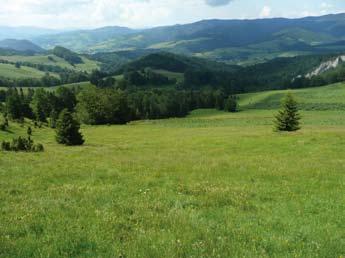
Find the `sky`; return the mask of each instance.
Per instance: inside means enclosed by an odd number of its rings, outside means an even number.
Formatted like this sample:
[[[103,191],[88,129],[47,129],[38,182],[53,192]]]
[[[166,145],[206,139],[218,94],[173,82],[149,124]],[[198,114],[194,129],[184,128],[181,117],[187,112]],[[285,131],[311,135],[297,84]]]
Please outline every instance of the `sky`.
[[[247,19],[260,18],[283,17],[293,18],[298,17],[324,15],[324,14],[345,12],[345,0],[0,0],[1,7],[0,12],[0,26],[31,26],[58,29],[77,28],[93,28],[105,26],[125,26],[133,28],[144,28],[157,26],[188,23],[205,19]]]

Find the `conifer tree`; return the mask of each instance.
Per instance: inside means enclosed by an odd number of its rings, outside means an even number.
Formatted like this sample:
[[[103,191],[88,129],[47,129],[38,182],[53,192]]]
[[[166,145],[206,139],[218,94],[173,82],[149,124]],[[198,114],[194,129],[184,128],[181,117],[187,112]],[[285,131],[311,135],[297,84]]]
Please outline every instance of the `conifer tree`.
[[[79,132],[80,128],[80,124],[74,119],[72,114],[66,109],[64,109],[60,114],[57,122],[56,133],[56,141],[61,144],[64,144],[70,146],[77,145],[81,145],[85,142],[84,141],[82,134]]]
[[[48,92],[47,92],[43,89],[38,89],[37,91],[36,89],[31,102],[31,106],[36,119],[39,122],[46,122],[48,116],[50,112],[50,101]]]
[[[225,106],[225,100],[226,98],[224,92],[221,90],[217,90],[215,93],[215,108],[219,110],[224,110]]]
[[[233,112],[238,112],[238,108],[237,97],[235,95],[231,95],[231,97],[230,95],[226,101],[225,106],[225,111],[231,112],[235,113]]]
[[[4,117],[4,124],[7,128],[9,126],[9,122],[6,114]]]
[[[296,101],[291,93],[288,93],[283,101],[282,105],[282,109],[279,112],[275,118],[275,129],[278,131],[296,131],[300,129],[300,121],[301,117],[298,111],[298,105]]]
[[[18,92],[16,89],[10,89],[7,94],[5,108],[5,110],[9,117],[14,120],[18,120],[23,117],[22,102],[22,101]]]
[[[29,138],[32,136],[32,130],[30,126],[27,128],[27,134]]]
[[[52,128],[56,128],[56,126],[58,118],[58,113],[53,109],[51,113],[50,114],[50,127]]]

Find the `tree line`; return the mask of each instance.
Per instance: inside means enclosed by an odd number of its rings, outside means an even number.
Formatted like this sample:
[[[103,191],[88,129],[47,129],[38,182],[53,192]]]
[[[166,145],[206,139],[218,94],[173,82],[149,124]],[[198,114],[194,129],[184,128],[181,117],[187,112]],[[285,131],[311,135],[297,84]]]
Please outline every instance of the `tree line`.
[[[11,119],[16,120],[21,120],[27,118],[44,123],[50,123],[53,128],[56,123],[56,119],[64,108],[73,113],[82,123],[89,124],[123,124],[133,120],[148,119],[156,119],[174,117],[184,117],[192,110],[200,108],[213,108],[235,112],[237,111],[237,100],[235,96],[228,96],[221,90],[215,91],[211,89],[197,91],[193,90],[159,89],[138,89],[124,90],[117,88],[99,88],[91,86],[83,89],[61,87],[54,91],[49,91],[42,88],[34,89],[10,88],[6,91],[0,91],[0,98],[4,103],[1,108],[3,113]]]

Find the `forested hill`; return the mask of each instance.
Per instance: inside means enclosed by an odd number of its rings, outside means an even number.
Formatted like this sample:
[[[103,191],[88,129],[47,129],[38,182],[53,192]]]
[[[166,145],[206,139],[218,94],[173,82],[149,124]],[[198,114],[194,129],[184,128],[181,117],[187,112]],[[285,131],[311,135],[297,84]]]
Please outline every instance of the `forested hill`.
[[[345,14],[337,14],[318,17],[309,17],[297,19],[286,19],[282,18],[250,20],[206,20],[188,24],[160,27],[136,31],[127,28],[107,27],[96,30],[71,32],[54,35],[36,37],[33,41],[41,46],[50,48],[56,45],[67,47],[75,51],[93,53],[99,52],[130,51],[146,50],[144,51],[161,50],[207,58],[215,60],[228,62],[234,64],[251,64],[279,57],[331,52],[345,50],[345,46],[342,42],[345,36]]]
[[[234,65],[228,65],[226,64],[204,59],[179,55],[167,52],[156,52],[158,53],[153,53],[140,58],[123,66],[119,71],[130,70],[139,70],[148,67],[156,69],[160,69],[167,70],[173,72],[178,72],[183,73],[190,69],[197,70],[201,70],[222,71],[231,72],[238,71],[241,67]]]
[[[0,48],[5,49],[13,50],[22,52],[26,52],[39,53],[44,52],[44,49],[43,49],[37,45],[27,40],[6,39],[5,39],[0,41]]]
[[[274,89],[280,89],[310,87],[319,86],[341,81],[345,78],[345,63],[341,63],[336,67],[325,71],[315,76],[309,77],[308,74],[324,63],[338,58],[338,54],[330,54],[302,56],[287,58],[279,58],[263,63],[245,67],[224,64],[200,59],[162,52],[150,54],[129,63],[123,66],[114,74],[125,74],[131,71],[141,72],[148,68],[156,70],[162,70],[181,74],[184,79],[184,87],[198,89],[209,86],[213,88],[223,88],[230,92],[251,92]]]
[[[105,27],[91,30],[82,30],[72,31],[55,34],[46,35],[42,35],[33,39],[36,43],[48,49],[59,45],[71,49],[75,51],[88,52],[88,49],[91,47],[101,43],[117,37],[136,33],[141,30],[137,30],[124,27],[114,26]]]
[[[244,66],[233,65],[197,57],[156,50],[123,51],[108,53],[99,53],[92,55],[82,55],[61,46],[57,46],[53,49],[39,54],[35,53],[28,53],[7,49],[0,49],[0,86],[34,87],[43,86],[55,86],[67,83],[72,83],[86,81],[92,81],[103,86],[116,85],[124,85],[119,79],[123,78],[129,86],[160,87],[173,86],[185,89],[201,89],[208,87],[215,89],[223,89],[228,92],[239,93],[278,89],[320,86],[341,81],[345,79],[345,65],[341,57],[343,53],[318,54],[293,57],[283,57],[252,65]],[[333,64],[326,69],[321,69],[325,64]],[[316,71],[321,71],[312,76],[308,76]],[[112,81],[116,77],[117,82]],[[333,67],[336,62],[338,66]],[[100,72],[93,72],[100,69]]]

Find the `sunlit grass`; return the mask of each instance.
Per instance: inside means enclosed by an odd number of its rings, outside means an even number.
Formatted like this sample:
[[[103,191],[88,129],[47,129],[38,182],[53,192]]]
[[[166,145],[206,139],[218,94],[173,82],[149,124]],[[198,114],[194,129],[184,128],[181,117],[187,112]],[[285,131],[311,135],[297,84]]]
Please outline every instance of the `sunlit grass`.
[[[345,158],[343,154],[345,143],[345,121],[343,111],[303,112],[303,130],[290,134],[273,132],[271,120],[276,110],[246,111],[234,114],[208,110],[197,110],[187,118],[136,122],[123,126],[83,126],[86,142],[85,147],[59,147],[54,140],[54,131],[48,128],[34,129],[33,140],[45,144],[45,153],[0,153],[0,257],[7,257],[341,257],[345,252],[345,243],[343,226],[345,221]],[[10,133],[0,132],[0,139],[9,139],[16,135],[25,135],[26,128],[11,123]]]

